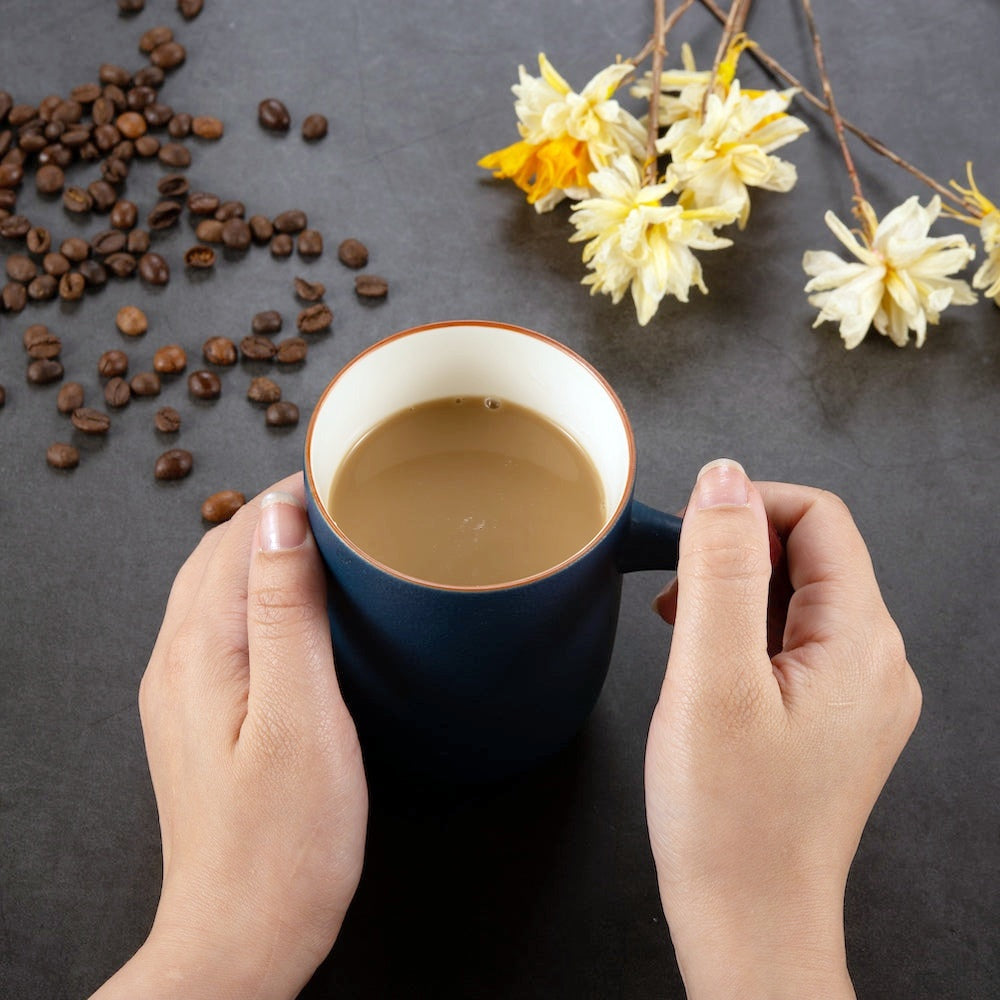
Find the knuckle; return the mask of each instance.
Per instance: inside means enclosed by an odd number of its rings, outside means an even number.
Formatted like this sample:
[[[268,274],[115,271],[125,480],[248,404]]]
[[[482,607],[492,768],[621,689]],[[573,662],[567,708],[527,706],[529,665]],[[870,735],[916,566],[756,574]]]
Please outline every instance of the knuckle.
[[[770,573],[770,564],[764,557],[761,547],[745,539],[724,537],[700,542],[690,552],[691,558],[686,568],[693,578],[708,581],[751,579],[760,576],[765,570]]]
[[[274,637],[281,637],[296,631],[309,622],[313,614],[312,606],[305,596],[282,586],[272,585],[258,588],[250,594],[250,619],[253,625],[260,633]]]

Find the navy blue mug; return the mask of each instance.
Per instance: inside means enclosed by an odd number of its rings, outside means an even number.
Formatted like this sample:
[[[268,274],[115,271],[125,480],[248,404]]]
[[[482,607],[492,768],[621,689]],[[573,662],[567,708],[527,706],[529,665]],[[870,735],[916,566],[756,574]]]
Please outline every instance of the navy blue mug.
[[[615,635],[623,572],[675,568],[681,520],[633,500],[636,460],[633,434],[623,406],[604,378],[587,362],[560,343],[529,330],[495,322],[459,321],[415,327],[376,343],[346,365],[321,395],[307,429],[304,462],[309,522],[329,571],[329,610],[338,679],[367,757],[443,780],[480,781],[509,776],[556,752],[568,743],[590,714],[606,677]],[[525,579],[489,586],[445,586],[410,577],[372,559],[343,533],[326,508],[336,468],[362,436],[387,417],[416,404],[451,396],[494,396],[539,412],[572,436],[591,458],[603,484],[606,518],[599,532],[571,558]]]

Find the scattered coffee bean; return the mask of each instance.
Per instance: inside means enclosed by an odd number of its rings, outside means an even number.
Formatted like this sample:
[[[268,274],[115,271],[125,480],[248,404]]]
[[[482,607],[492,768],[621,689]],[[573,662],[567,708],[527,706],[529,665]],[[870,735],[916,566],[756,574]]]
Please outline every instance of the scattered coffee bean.
[[[87,192],[91,199],[93,210],[100,213],[109,212],[118,198],[118,193],[114,185],[119,183],[124,177],[112,177],[110,181],[106,179],[97,180],[88,185]],[[106,162],[110,164],[111,160]]]
[[[266,377],[256,377],[251,380],[247,393],[247,398],[253,402],[269,404],[281,401],[281,387],[271,379]]]
[[[203,346],[203,355],[206,361],[213,365],[228,366],[235,364],[238,358],[237,347],[231,339],[223,336],[214,336],[206,340]]]
[[[23,283],[27,283],[37,275],[37,265],[27,255],[15,253],[7,256],[5,267],[8,277],[12,280]]]
[[[222,137],[224,130],[224,125],[222,121],[216,117],[201,115],[193,117],[191,128],[193,134],[199,138],[209,140],[216,140]]]
[[[41,255],[48,253],[51,247],[51,234],[47,228],[40,226],[35,226],[30,229],[26,235],[26,246],[30,253]]]
[[[151,243],[150,233],[144,229],[133,229],[128,235],[126,248],[129,253],[136,254],[142,254],[148,251]]]
[[[105,413],[89,407],[82,407],[73,411],[71,415],[71,421],[74,427],[84,433],[98,435],[107,433],[110,428],[111,422],[110,417]]]
[[[268,243],[271,239],[274,232],[273,225],[268,217],[258,214],[254,214],[248,221],[250,228],[252,238],[255,244],[262,245]]]
[[[56,295],[58,288],[57,280],[53,276],[46,274],[36,276],[28,285],[26,290],[28,299],[35,301],[43,301],[51,299]]]
[[[222,222],[235,218],[244,219],[246,212],[246,208],[244,202],[237,200],[228,200],[221,203],[216,210],[213,217]]]
[[[161,374],[176,374],[182,372],[186,368],[187,362],[186,352],[182,346],[174,344],[159,348],[154,354],[153,361],[154,370]]]
[[[187,137],[191,133],[193,118],[188,112],[176,112],[167,124],[167,130],[169,135],[175,139],[182,139]]]
[[[324,297],[326,290],[325,285],[319,282],[311,282],[304,278],[297,276],[294,280],[294,285],[295,293],[299,299],[308,302],[318,302]]]
[[[280,313],[274,310],[265,310],[254,315],[251,325],[253,334],[270,335],[281,331],[283,323],[282,317]]]
[[[56,403],[58,412],[68,414],[83,406],[85,397],[84,388],[79,382],[71,381],[63,384],[59,390]]]
[[[272,131],[286,132],[290,126],[290,114],[284,103],[274,97],[261,101],[258,107],[258,120],[261,126]]]
[[[112,227],[127,231],[134,227],[138,216],[138,209],[134,202],[124,199],[119,199],[111,209],[109,220]]]
[[[284,401],[279,401],[268,406],[265,415],[266,425],[273,427],[284,427],[297,425],[299,418],[299,410],[295,403]]]
[[[161,390],[161,380],[159,375],[155,372],[141,372],[134,375],[131,379],[129,384],[132,394],[137,397],[150,397],[159,395]]]
[[[200,221],[196,227],[195,234],[198,240],[204,243],[222,243],[222,237],[223,223],[213,218],[205,218]]]
[[[182,64],[186,58],[186,51],[183,45],[175,41],[168,41],[156,47],[149,55],[150,60],[153,65],[165,70],[171,70]]]
[[[126,278],[131,276],[137,270],[137,262],[133,254],[122,252],[109,255],[104,262],[105,267],[115,276],[119,278]]]
[[[130,402],[132,394],[129,384],[123,377],[115,376],[110,379],[104,386],[104,396],[106,404],[113,408],[122,408]]]
[[[46,452],[46,460],[51,467],[58,469],[68,470],[78,467],[80,457],[78,449],[68,443],[56,442],[49,446]]]
[[[211,495],[204,500],[201,506],[201,515],[204,520],[213,524],[221,523],[229,520],[246,502],[244,494],[234,490],[222,490]]]
[[[174,36],[172,30],[167,26],[155,26],[144,32],[139,41],[139,50],[145,54],[149,54],[160,45],[172,41]],[[126,78],[126,84],[129,78]]]
[[[131,79],[129,71],[123,67],[115,64],[103,64],[99,67],[98,78],[102,84],[115,86],[120,88],[128,85]]]
[[[27,303],[27,295],[25,287],[19,283],[13,282],[8,282],[4,286],[0,295],[0,301],[5,309],[11,312],[21,312]]]
[[[136,140],[146,133],[148,126],[146,119],[142,114],[136,111],[127,111],[120,114],[114,123],[120,134],[131,140]]]
[[[266,337],[255,335],[248,335],[240,341],[240,351],[244,357],[250,360],[264,361],[269,360],[275,355],[277,348],[273,341]]]
[[[161,147],[159,140],[155,137],[147,134],[142,136],[135,141],[135,151],[137,155],[143,158],[151,158],[158,155]],[[178,166],[181,164],[168,164],[172,166]]]
[[[148,329],[148,320],[146,315],[139,307],[132,305],[125,305],[119,309],[116,315],[116,324],[119,330],[127,336],[134,337],[144,334]]]
[[[114,228],[97,233],[91,240],[91,246],[94,253],[102,256],[106,256],[124,251],[127,238],[125,233],[118,229]]]
[[[293,239],[289,234],[281,233],[276,233],[271,240],[269,246],[270,252],[273,257],[279,258],[291,255],[294,247]]]
[[[309,347],[302,337],[291,337],[278,342],[275,357],[276,362],[284,364],[297,364],[305,361]]]
[[[364,299],[382,299],[386,297],[388,292],[388,281],[379,275],[363,274],[355,277],[355,290],[358,296]]]
[[[83,295],[86,286],[86,282],[84,276],[78,272],[70,271],[61,276],[59,280],[58,293],[60,298],[65,301],[75,301],[80,299]]]
[[[249,226],[242,218],[233,217],[228,219],[222,224],[221,237],[223,244],[228,248],[241,251],[246,250],[251,244],[251,231]]]
[[[0,220],[0,236],[7,239],[20,239],[24,237],[31,228],[31,224],[28,218],[22,215],[11,215],[4,219]]]
[[[166,451],[157,458],[154,468],[155,479],[168,481],[182,479],[189,475],[193,466],[193,455],[185,449],[174,448]]]
[[[189,190],[189,182],[187,178],[184,174],[170,174],[158,180],[157,187],[159,194],[166,198],[178,199],[187,195]]]
[[[208,246],[200,244],[196,244],[185,251],[183,259],[186,267],[202,270],[211,268],[215,265],[216,256],[215,251]]]
[[[3,385],[0,385],[0,408],[4,407],[6,400],[6,391]]]
[[[338,258],[345,265],[352,268],[359,269],[368,265],[369,253],[367,247],[357,239],[350,238],[343,241],[338,248]]]
[[[316,141],[325,137],[328,131],[328,123],[327,119],[324,115],[317,113],[311,113],[303,120],[302,129],[302,138],[307,141]]]
[[[44,256],[42,264],[43,270],[58,279],[70,269],[70,263],[66,257],[61,253],[57,252],[49,252]]]
[[[176,224],[182,212],[182,206],[178,201],[166,200],[157,203],[147,216],[147,225],[152,232],[166,229]]]
[[[194,215],[201,216],[211,216],[218,208],[220,204],[220,200],[216,195],[205,192],[194,192],[189,195],[187,201],[188,210]]]
[[[19,163],[11,162],[5,162],[0,165],[0,188],[15,188],[19,186],[23,178],[24,173],[23,168]]]
[[[176,409],[169,406],[158,409],[154,417],[154,425],[156,429],[162,433],[175,433],[180,429],[181,423],[181,419],[180,415]]]
[[[189,150],[184,146],[176,142],[168,142],[159,147],[157,154],[159,161],[165,165],[174,168],[185,168],[191,165],[191,155]]]
[[[37,191],[44,195],[53,195],[62,191],[65,181],[65,176],[62,168],[54,163],[48,163],[39,167],[35,174],[35,182]]]
[[[66,210],[78,214],[88,212],[93,208],[93,198],[86,190],[77,186],[66,187],[63,193],[63,205]]]
[[[201,13],[203,6],[203,0],[177,0],[177,8],[179,12],[186,20],[190,20],[196,17]]]
[[[106,268],[100,263],[93,259],[88,259],[80,262],[78,266],[78,272],[83,278],[87,287],[98,288],[106,284],[108,277]]]
[[[118,0],[118,9],[124,15],[133,15],[142,12],[145,6],[145,0]]]
[[[26,374],[27,381],[32,384],[41,385],[49,384],[59,380],[63,377],[64,371],[63,365],[57,359],[38,359],[29,363]]]
[[[314,229],[307,228],[298,235],[297,244],[299,254],[304,257],[313,257],[321,255],[323,251],[323,239],[321,233]]]
[[[25,329],[22,340],[25,350],[31,359],[52,359],[59,356],[62,347],[60,338],[51,332],[45,324],[32,324]]]
[[[306,228],[308,224],[307,216],[305,212],[295,209],[283,211],[273,219],[273,225],[275,230],[280,233],[296,234]]]
[[[302,310],[297,317],[297,326],[300,331],[306,333],[317,333],[327,329],[332,325],[333,315],[329,307],[324,303],[317,303]]]
[[[159,286],[165,285],[169,282],[170,272],[167,262],[160,254],[151,251],[145,253],[139,258],[138,269],[140,277],[150,285]]]
[[[209,400],[218,398],[221,393],[221,381],[217,375],[212,372],[204,370],[198,370],[190,374],[188,378],[188,385],[189,393],[196,399]]]
[[[124,351],[113,349],[104,352],[99,359],[98,364],[98,371],[101,376],[109,377],[122,376],[128,371],[128,358]]]

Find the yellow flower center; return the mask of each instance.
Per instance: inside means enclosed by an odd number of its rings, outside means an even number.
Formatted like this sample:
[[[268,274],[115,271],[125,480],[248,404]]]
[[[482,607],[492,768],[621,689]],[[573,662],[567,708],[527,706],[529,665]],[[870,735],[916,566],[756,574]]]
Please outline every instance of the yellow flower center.
[[[516,185],[527,194],[528,203],[533,204],[553,191],[588,187],[588,176],[594,169],[586,142],[564,135],[537,145],[522,140],[490,154],[478,161],[479,166],[493,171],[495,177],[513,180]]]

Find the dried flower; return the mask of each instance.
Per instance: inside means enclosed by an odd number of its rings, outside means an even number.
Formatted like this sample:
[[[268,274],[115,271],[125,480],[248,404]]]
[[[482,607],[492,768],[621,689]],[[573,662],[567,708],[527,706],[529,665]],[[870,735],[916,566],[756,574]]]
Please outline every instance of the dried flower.
[[[983,291],[985,296],[1000,306],[1000,209],[980,191],[974,180],[971,163],[967,163],[968,188],[962,187],[952,180],[951,185],[960,193],[971,214],[965,214],[946,208],[945,213],[979,227],[986,259],[973,277],[972,286]]]
[[[577,198],[586,197],[590,192],[588,177],[593,170],[608,163],[613,156],[623,153],[642,159],[646,134],[637,119],[621,107],[612,96],[622,81],[634,68],[630,63],[617,63],[603,69],[577,94],[558,73],[543,54],[539,54],[540,77],[530,76],[523,66],[519,67],[520,82],[512,87],[521,141],[483,157],[477,165],[493,171],[495,177],[512,179],[528,196],[528,200],[539,212],[548,211],[567,196]]]
[[[924,343],[927,324],[937,324],[942,310],[951,304],[972,305],[977,298],[965,281],[947,277],[963,268],[975,253],[962,234],[932,239],[927,233],[941,211],[941,199],[935,195],[924,209],[915,195],[888,213],[880,223],[868,202],[858,204],[865,230],[856,235],[830,211],[824,219],[836,237],[858,260],[849,263],[831,251],[807,251],[803,258],[803,269],[812,277],[805,287],[810,303],[820,310],[813,327],[829,320],[839,323],[840,334],[849,350],[861,343],[871,326],[900,346],[907,345],[911,329],[915,334],[917,348]]]
[[[612,164],[593,173],[588,180],[598,195],[575,205],[570,221],[577,228],[570,241],[587,241],[582,258],[591,271],[582,281],[591,286],[591,294],[599,292],[610,295],[615,304],[630,289],[640,326],[647,324],[664,296],[670,293],[685,303],[692,284],[707,294],[700,263],[692,251],[718,249],[731,245],[731,240],[716,236],[713,227],[733,222],[740,208],[737,202],[693,210],[678,204],[664,205],[661,200],[673,190],[671,182],[644,186],[635,159],[620,155]]]

